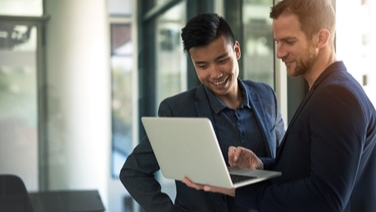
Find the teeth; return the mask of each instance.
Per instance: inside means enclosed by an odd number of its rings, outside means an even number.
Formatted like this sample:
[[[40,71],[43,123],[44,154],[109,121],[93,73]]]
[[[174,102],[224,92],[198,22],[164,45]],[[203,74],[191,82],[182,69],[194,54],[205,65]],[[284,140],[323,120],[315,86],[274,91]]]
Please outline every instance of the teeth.
[[[225,81],[228,79],[226,78],[222,81],[218,82],[214,82],[215,85],[219,85],[225,83]]]

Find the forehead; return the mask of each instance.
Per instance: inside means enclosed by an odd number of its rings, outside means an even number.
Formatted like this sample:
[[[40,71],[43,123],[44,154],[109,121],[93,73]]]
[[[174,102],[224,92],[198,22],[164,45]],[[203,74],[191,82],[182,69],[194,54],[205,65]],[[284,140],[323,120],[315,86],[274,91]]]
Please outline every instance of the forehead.
[[[296,15],[290,14],[283,14],[278,17],[278,18],[273,20],[273,28],[274,38],[276,41],[290,37],[294,37],[297,38],[301,37],[305,37],[305,35],[301,29],[300,28],[300,24]]]
[[[227,52],[231,51],[232,47],[230,43],[228,43],[224,36],[221,36],[209,44],[205,46],[196,47],[192,47],[189,51],[191,57],[194,61],[201,60],[199,61],[213,60]]]

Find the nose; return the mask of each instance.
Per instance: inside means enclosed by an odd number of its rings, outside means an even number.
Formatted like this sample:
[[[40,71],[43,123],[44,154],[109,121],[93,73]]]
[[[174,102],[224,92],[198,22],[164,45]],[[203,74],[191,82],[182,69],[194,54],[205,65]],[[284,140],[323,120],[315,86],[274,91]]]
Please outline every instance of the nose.
[[[220,69],[217,65],[211,65],[209,70],[210,76],[212,79],[216,80],[220,79],[223,75],[222,71]]]
[[[278,58],[282,58],[286,56],[287,55],[287,51],[285,51],[285,50],[281,44],[277,44],[277,50],[276,54]]]
[[[218,73],[216,77],[214,78],[216,79],[220,79],[223,75],[223,73]]]

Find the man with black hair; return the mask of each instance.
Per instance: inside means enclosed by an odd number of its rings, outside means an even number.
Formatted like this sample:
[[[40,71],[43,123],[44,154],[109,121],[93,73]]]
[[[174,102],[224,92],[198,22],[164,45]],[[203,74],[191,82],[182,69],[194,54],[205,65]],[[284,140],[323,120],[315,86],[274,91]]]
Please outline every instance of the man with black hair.
[[[241,56],[240,44],[235,39],[232,31],[226,20],[214,13],[199,14],[190,20],[182,30],[181,36],[183,41],[185,51],[189,54],[201,84],[195,88],[166,99],[160,103],[158,115],[166,117],[206,117],[210,119],[214,127],[225,161],[228,161],[227,150],[231,146],[243,146],[251,149],[259,155],[260,164],[264,167],[268,167],[273,164],[276,153],[276,149],[280,142],[284,133],[284,125],[274,91],[270,86],[257,82],[238,79],[239,69],[238,61]],[[120,179],[132,197],[147,211],[248,211],[248,209],[236,206],[233,197],[221,194],[209,193],[190,188],[180,181],[176,181],[176,198],[173,203],[168,195],[161,192],[161,186],[153,175],[158,171],[159,167],[147,137],[145,137],[141,143],[136,147],[127,159],[120,173]]]

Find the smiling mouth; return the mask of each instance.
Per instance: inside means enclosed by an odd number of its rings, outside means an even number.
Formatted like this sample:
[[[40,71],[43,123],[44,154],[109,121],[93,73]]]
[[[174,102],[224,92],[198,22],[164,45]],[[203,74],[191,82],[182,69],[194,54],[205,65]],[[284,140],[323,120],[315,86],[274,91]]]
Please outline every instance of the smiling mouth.
[[[282,60],[285,64],[290,64],[294,62],[290,60]]]
[[[228,77],[224,78],[222,81],[214,82],[212,83],[215,85],[219,85],[223,84],[227,81]]]

